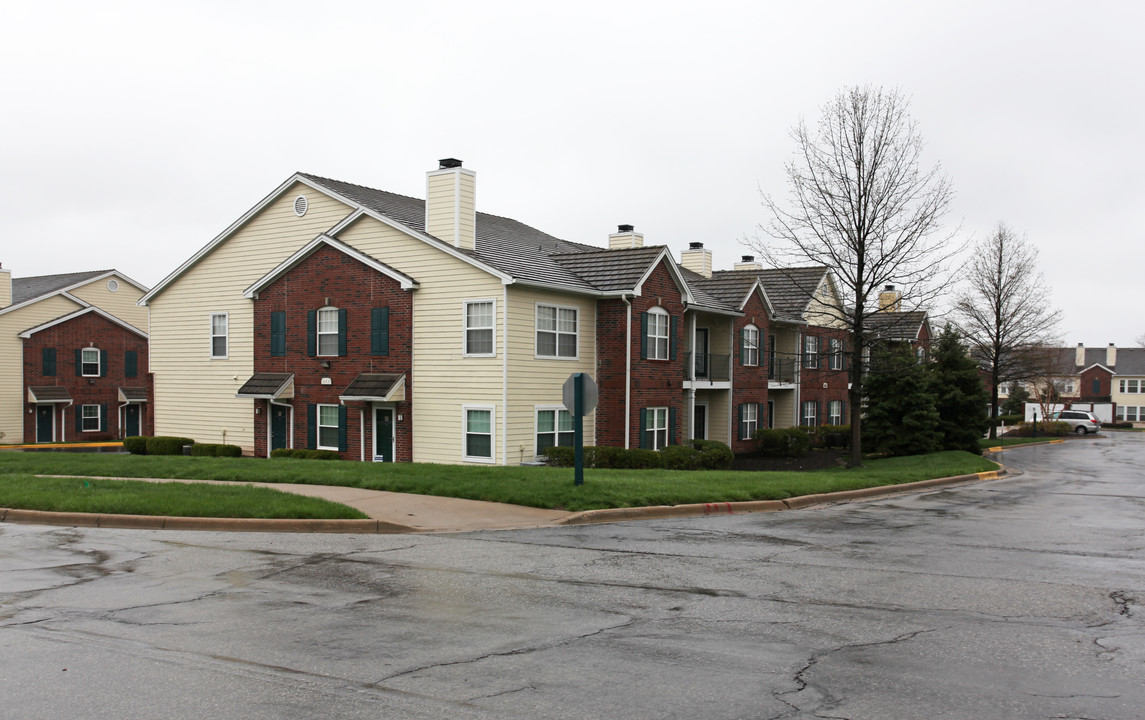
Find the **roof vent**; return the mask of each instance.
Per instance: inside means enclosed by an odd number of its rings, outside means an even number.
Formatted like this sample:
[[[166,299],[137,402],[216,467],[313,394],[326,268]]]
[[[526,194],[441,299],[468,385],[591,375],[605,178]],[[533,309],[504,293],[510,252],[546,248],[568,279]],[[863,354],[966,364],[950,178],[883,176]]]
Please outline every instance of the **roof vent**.
[[[689,242],[689,249],[696,250],[703,249],[703,242]]]
[[[301,217],[305,215],[308,209],[308,201],[306,196],[300,195],[294,200],[294,211],[297,216]]]
[[[744,255],[740,257],[742,263],[752,263],[756,260],[754,255]]]
[[[462,167],[462,160],[453,158],[439,159],[439,169],[449,169]]]
[[[618,227],[618,233],[630,233],[634,231],[634,226],[630,224],[619,224]]]

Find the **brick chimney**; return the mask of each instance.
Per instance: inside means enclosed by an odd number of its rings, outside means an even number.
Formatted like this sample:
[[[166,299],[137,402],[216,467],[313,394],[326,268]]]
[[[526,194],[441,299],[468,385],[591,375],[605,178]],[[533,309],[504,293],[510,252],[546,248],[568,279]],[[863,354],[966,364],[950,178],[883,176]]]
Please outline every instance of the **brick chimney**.
[[[618,232],[609,235],[609,249],[611,250],[636,248],[643,247],[643,235],[634,231],[634,226],[629,224],[622,224],[618,226]]]
[[[6,307],[12,304],[12,291],[11,270],[3,268],[0,262],[0,308]]]
[[[425,228],[427,233],[455,247],[470,250],[475,250],[476,232],[475,173],[462,167],[462,160],[449,158],[440,160],[438,170],[427,172],[427,184],[425,208]]]
[[[756,261],[755,256],[751,255],[743,255],[740,262],[736,263],[732,268],[736,271],[746,270],[749,271],[758,271],[762,270],[762,265]]]
[[[1075,364],[1077,367],[1081,367],[1085,366],[1085,348],[1083,343],[1078,343],[1075,353]]]
[[[1106,353],[1106,367],[1111,369],[1115,368],[1117,360],[1117,350],[1114,343],[1110,343],[1107,348]]]
[[[901,293],[895,289],[894,285],[886,285],[884,290],[879,295],[879,312],[899,312],[901,308]]]
[[[706,278],[712,278],[712,251],[704,249],[703,242],[691,242],[688,249],[681,253],[681,264],[684,268],[701,275]]]

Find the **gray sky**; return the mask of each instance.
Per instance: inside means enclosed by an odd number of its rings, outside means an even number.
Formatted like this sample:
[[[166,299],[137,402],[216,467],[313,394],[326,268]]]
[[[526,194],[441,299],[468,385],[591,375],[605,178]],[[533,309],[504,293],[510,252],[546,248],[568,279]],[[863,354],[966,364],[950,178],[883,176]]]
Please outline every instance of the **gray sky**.
[[[785,194],[783,167],[794,149],[788,131],[847,84],[896,86],[909,96],[931,162],[941,163],[957,194],[948,221],[962,240],[979,241],[1003,220],[1040,250],[1042,269],[1054,289],[1047,301],[1063,309],[1062,343],[1129,346],[1145,329],[1139,297],[1143,267],[1145,108],[1140,30],[1145,24],[1145,3],[1133,2],[644,2],[293,2],[45,2],[8,2],[0,36],[5,83],[0,121],[0,262],[18,277],[114,267],[147,286],[154,285],[297,170],[418,197],[438,158],[459,157],[478,174],[478,210],[511,217],[568,240],[603,245],[618,223],[633,223],[649,244],[667,244],[676,256],[694,240],[713,250],[716,269],[729,269],[766,218],[758,193]]]

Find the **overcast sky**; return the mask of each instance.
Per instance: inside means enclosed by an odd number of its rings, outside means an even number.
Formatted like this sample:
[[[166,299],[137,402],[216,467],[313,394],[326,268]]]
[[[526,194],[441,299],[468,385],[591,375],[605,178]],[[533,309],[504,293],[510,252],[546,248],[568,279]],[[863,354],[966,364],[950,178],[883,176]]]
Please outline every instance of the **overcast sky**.
[[[1141,296],[1145,218],[1145,72],[1141,41],[1145,2],[622,2],[240,2],[44,2],[7,2],[0,37],[4,81],[0,153],[0,263],[19,277],[115,267],[147,287],[158,282],[297,170],[418,197],[438,158],[457,157],[477,173],[478,210],[517,219],[563,239],[603,245],[619,223],[633,223],[649,244],[668,245],[676,256],[694,240],[713,250],[716,269],[730,269],[766,218],[759,193],[785,194],[783,166],[794,150],[789,131],[847,85],[895,86],[909,97],[930,161],[941,165],[957,194],[946,222],[973,243],[1004,221],[1038,248],[1054,305],[1063,309],[1062,343],[1130,346],[1145,330]]]

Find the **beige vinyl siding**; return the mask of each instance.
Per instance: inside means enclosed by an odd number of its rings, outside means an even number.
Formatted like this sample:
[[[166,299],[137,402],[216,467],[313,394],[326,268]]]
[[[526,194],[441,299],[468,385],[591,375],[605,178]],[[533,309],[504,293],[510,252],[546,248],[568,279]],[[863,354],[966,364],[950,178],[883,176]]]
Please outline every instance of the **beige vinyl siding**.
[[[239,445],[248,453],[253,451],[253,403],[235,398],[234,393],[253,373],[253,302],[243,297],[244,290],[319,234],[331,228],[347,215],[351,208],[299,183],[275,200],[150,301],[150,363],[155,376],[155,434],[189,437],[201,442],[224,442]],[[210,315],[228,313],[228,358],[210,358]],[[293,210],[296,197],[305,194],[309,203],[307,213],[299,218]]]
[[[372,257],[378,258],[417,281],[421,287],[413,293],[413,351],[412,374],[413,428],[413,458],[415,462],[461,463],[463,456],[463,405],[495,407],[494,454],[497,464],[505,461],[502,451],[502,382],[504,343],[504,291],[500,279],[424,242],[371,218],[363,218],[339,234],[340,239]],[[493,300],[495,304],[494,357],[464,357],[464,305],[467,300]]]
[[[426,232],[454,246],[470,249],[475,248],[475,176],[461,168],[429,174],[427,178]]]
[[[80,305],[62,296],[56,295],[0,315],[0,444],[23,443],[23,431],[26,414],[34,423],[34,417],[24,412],[23,340],[17,334],[80,309]],[[70,356],[66,349],[58,349],[58,364],[65,368]]]
[[[774,403],[774,419],[772,425],[776,428],[782,428],[791,427],[797,425],[798,421],[795,415],[796,409],[795,400],[796,394],[794,391],[786,390],[784,391],[774,391],[769,394],[768,399]]]
[[[707,437],[730,445],[733,439],[735,418],[729,415],[729,408],[731,395],[729,391],[713,391],[707,396],[708,408],[708,428]]]
[[[583,372],[595,377],[596,359],[596,301],[590,297],[553,293],[521,286],[509,286],[508,326],[509,362],[508,373],[507,462],[511,464],[533,460],[535,455],[535,405],[562,406],[563,383],[574,373]],[[536,309],[538,304],[577,308],[577,359],[536,358]],[[584,445],[595,445],[595,412],[583,417]]]
[[[845,327],[845,323],[839,316],[839,310],[832,308],[837,308],[842,304],[837,299],[830,283],[824,280],[819,287],[809,303],[808,309],[804,316],[805,320],[811,324],[823,327]]]
[[[144,332],[148,332],[148,311],[146,307],[141,307],[137,303],[144,293],[118,275],[103,278],[68,292],[76,297],[109,313]],[[118,290],[112,293],[108,288],[108,282],[113,279],[118,283]]]

